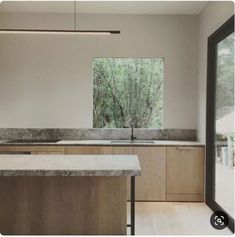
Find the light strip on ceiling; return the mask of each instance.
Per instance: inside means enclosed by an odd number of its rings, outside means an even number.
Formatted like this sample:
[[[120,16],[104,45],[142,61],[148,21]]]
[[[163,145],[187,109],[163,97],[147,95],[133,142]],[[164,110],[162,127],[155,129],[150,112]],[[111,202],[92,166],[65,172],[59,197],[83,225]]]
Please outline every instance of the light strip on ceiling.
[[[74,1],[74,30],[54,30],[36,29],[0,29],[0,34],[67,34],[86,35],[103,35],[120,34],[120,31],[114,30],[77,30],[77,16],[76,5],[76,1]]]
[[[114,31],[96,30],[50,30],[32,29],[0,29],[0,34],[66,34],[85,35],[107,35],[116,34],[120,34],[120,31]]]

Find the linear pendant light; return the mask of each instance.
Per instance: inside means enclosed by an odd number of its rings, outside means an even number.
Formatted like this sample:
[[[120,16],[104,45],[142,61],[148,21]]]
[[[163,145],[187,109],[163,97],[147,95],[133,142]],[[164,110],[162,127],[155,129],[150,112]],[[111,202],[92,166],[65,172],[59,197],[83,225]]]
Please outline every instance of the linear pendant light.
[[[49,30],[43,29],[0,29],[0,34],[67,34],[86,35],[103,35],[120,34],[120,31],[116,30],[77,30],[77,18],[76,5],[76,1],[74,1],[74,29],[72,30],[64,30],[58,29],[60,30],[52,29],[54,30],[47,29]]]

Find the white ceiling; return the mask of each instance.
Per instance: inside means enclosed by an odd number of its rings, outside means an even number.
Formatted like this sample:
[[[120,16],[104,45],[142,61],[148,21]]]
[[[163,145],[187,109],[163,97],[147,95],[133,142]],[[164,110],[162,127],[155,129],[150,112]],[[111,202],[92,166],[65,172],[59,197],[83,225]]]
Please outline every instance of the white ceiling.
[[[102,14],[198,14],[206,4],[206,1],[77,1],[77,10],[79,13]],[[0,5],[0,12],[47,12],[60,13],[72,13],[73,11],[74,1],[3,1]]]

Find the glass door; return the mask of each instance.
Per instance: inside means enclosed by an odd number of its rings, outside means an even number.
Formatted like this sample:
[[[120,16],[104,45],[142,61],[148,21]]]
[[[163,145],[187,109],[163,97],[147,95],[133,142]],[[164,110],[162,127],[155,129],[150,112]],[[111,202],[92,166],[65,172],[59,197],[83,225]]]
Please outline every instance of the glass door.
[[[208,73],[207,96],[207,133],[206,152],[207,156],[206,181],[206,203],[215,211],[223,211],[229,216],[229,228],[234,232],[234,187],[235,153],[234,113],[234,17],[232,17],[208,38]]]
[[[217,61],[216,84],[216,116],[215,120],[216,120],[215,128],[216,132],[215,137],[215,184],[215,201],[234,219],[234,163],[235,155],[234,138],[235,140],[234,131],[234,32],[224,39],[217,44]]]

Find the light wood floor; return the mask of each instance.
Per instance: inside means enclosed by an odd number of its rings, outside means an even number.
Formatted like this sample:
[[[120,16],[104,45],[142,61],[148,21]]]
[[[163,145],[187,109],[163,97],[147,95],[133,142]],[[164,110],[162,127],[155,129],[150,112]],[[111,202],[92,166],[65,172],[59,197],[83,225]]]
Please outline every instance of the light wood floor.
[[[171,202],[137,202],[136,205],[136,235],[231,235],[232,233],[228,228],[221,230],[215,230],[210,224],[210,218],[212,211],[203,203],[193,203]],[[129,205],[128,210],[129,212]]]

